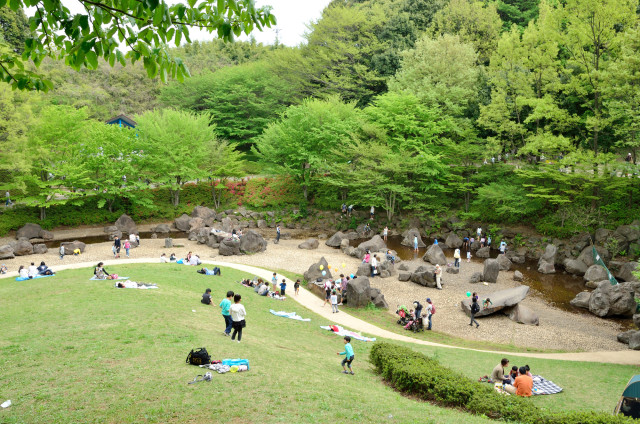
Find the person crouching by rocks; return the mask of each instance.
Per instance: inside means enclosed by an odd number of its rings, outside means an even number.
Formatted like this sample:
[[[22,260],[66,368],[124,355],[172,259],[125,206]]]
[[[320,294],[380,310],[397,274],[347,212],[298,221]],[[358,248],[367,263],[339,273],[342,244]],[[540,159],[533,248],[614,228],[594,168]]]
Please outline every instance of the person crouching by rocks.
[[[202,296],[201,303],[208,305],[211,305],[212,302],[211,295],[212,290],[209,288],[207,288],[205,292]]]

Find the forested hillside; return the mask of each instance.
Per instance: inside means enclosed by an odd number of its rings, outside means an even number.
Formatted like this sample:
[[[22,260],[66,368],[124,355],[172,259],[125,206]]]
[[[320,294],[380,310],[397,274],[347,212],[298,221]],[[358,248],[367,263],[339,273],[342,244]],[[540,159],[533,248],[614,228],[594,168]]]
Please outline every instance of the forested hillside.
[[[299,192],[281,203],[302,203],[322,208],[335,208],[343,202],[383,208],[389,221],[409,213],[423,216],[457,212],[462,219],[531,224],[545,234],[566,236],[585,229],[631,222],[640,213],[640,181],[636,159],[640,143],[640,32],[636,3],[624,0],[513,1],[425,0],[333,0],[319,20],[310,24],[305,43],[297,47],[265,46],[251,42],[189,43],[171,52],[182,58],[192,76],[183,82],[149,79],[143,67],[100,64],[97,70],[75,71],[49,59],[40,66],[56,86],[47,94],[16,92],[0,84],[0,151],[4,186],[31,207],[45,208],[70,203],[82,206],[88,196],[68,194],[92,190],[104,199],[91,207],[137,204],[146,208],[158,207],[140,192],[120,187],[123,174],[130,184],[167,186],[174,208],[180,204],[179,193],[186,182],[213,177],[212,202],[233,199],[224,181],[250,173],[284,176]],[[16,44],[27,29],[19,16],[8,13],[0,7],[0,20],[5,45]],[[102,129],[100,122],[122,112],[141,122],[136,135]],[[109,140],[109,160],[88,166],[105,144]],[[185,136],[202,142],[187,146]],[[107,164],[116,162],[116,169],[106,172]]]

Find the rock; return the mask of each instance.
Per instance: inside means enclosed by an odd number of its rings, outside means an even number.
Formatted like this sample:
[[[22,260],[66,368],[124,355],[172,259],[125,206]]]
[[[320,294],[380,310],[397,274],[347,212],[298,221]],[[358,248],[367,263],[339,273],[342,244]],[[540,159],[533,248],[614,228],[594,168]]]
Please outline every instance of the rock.
[[[30,242],[23,239],[18,241],[13,244],[13,254],[16,256],[20,256],[29,255],[33,253],[33,247],[31,243]]]
[[[615,231],[615,232],[625,237],[628,242],[634,242],[640,238],[640,228],[635,225],[621,225]]]
[[[214,249],[219,248],[220,244],[217,237],[214,235],[210,234],[207,239],[206,245],[209,247],[214,248]]]
[[[16,239],[25,238],[27,239],[40,238],[40,233],[42,229],[40,225],[32,223],[27,223],[17,231],[16,235]]]
[[[308,282],[315,281],[319,278],[326,279],[333,279],[332,274],[328,268],[328,264],[324,256],[318,262],[311,265],[307,271],[303,275],[304,279]],[[320,270],[320,265],[324,266],[322,270]],[[323,277],[322,272],[325,271],[325,275]]]
[[[589,303],[591,295],[591,292],[585,291],[577,294],[570,302],[571,305],[575,307],[587,309],[589,308]]]
[[[378,308],[387,309],[389,308],[383,294],[380,294],[373,299],[372,298],[372,303]]]
[[[410,272],[403,271],[398,273],[398,280],[401,281],[409,281],[411,278],[412,273]]]
[[[46,241],[49,241],[54,239],[54,233],[50,231],[45,230],[41,230],[40,234],[40,238],[41,238]]]
[[[490,247],[488,246],[484,247],[483,247],[477,250],[475,254],[478,258],[489,258],[490,256]]]
[[[340,248],[343,253],[347,253],[347,251],[350,247],[350,240],[345,238],[345,239],[342,240],[340,244]]]
[[[486,282],[492,283],[496,283],[497,279],[500,269],[499,263],[497,259],[486,259],[484,262],[484,267],[482,276],[482,280]]]
[[[640,328],[640,314],[634,314],[633,317],[633,321],[635,326],[639,328]]]
[[[111,234],[111,235],[119,233],[121,234],[122,233],[118,228],[117,226],[113,225],[109,226],[105,226],[103,231],[107,234]],[[119,235],[118,237],[120,237]]]
[[[638,268],[638,262],[628,262],[621,265],[618,272],[614,275],[624,281],[631,282],[636,282],[640,281],[632,272]]]
[[[523,324],[528,325],[532,325],[539,326],[539,318],[537,314],[531,309],[521,304],[518,304],[512,307],[505,308],[505,313],[511,320]]]
[[[378,262],[378,269],[380,277],[385,278],[387,278],[395,274],[395,266],[392,262],[388,260],[383,256],[384,257],[379,257]]]
[[[529,291],[529,287],[525,285],[491,293],[490,298],[493,304],[486,308],[482,308],[475,316],[477,317],[486,316],[502,310],[508,307],[515,306],[525,298]],[[470,316],[471,298],[466,298],[461,301],[461,307],[466,314]]]
[[[219,254],[223,256],[227,256],[236,255],[240,254],[240,240],[236,239],[232,237],[225,237],[221,242],[219,246]]]
[[[551,264],[555,264],[555,260],[558,249],[554,244],[548,244],[545,249],[544,253],[541,255],[539,265],[540,267],[540,262],[547,262]]]
[[[459,248],[462,246],[462,240],[458,235],[454,233],[450,233],[447,237],[445,243],[446,246],[452,249]]]
[[[587,270],[584,276],[584,280],[588,282],[599,282],[609,278],[607,272],[604,268],[599,265],[591,265]]]
[[[191,218],[191,217],[185,214],[184,214],[174,220],[174,224],[177,229],[184,232],[188,232],[190,227],[189,222]]]
[[[72,242],[64,242],[60,244],[65,246],[65,254],[68,255],[72,255],[74,250],[79,249],[81,253],[84,253],[86,246],[86,244],[77,240],[76,240]]]
[[[203,244],[207,243],[209,234],[210,234],[211,228],[209,227],[201,227],[191,232],[195,234],[195,239],[199,244]],[[191,239],[191,234],[190,232],[190,236],[189,239]]]
[[[411,274],[410,280],[415,283],[420,284],[424,286],[431,287],[436,287],[434,276],[435,267],[430,265],[420,266]]]
[[[161,233],[163,234],[170,233],[171,230],[170,229],[169,225],[165,224],[158,224],[152,231],[156,233]]]
[[[384,241],[379,235],[375,235],[369,240],[359,244],[358,247],[359,248],[371,251],[369,252],[386,251],[386,246]]]
[[[4,245],[0,246],[0,259],[13,259],[15,256],[13,251],[13,247],[10,245]]]
[[[207,207],[203,206],[196,206],[193,210],[191,214],[192,218],[200,218],[204,220],[210,218],[215,217],[216,213],[215,211]]]
[[[538,272],[542,273],[543,274],[550,274],[555,273],[555,269],[554,264],[553,262],[548,262],[541,260],[539,262],[538,268]]]
[[[598,287],[599,281],[588,281],[586,282],[585,283],[585,287],[590,289],[594,289]]]
[[[138,234],[137,226],[131,217],[123,213],[114,224],[118,229],[120,231],[124,234]]]
[[[629,343],[631,336],[637,333],[640,333],[640,331],[632,330],[628,330],[617,335],[617,339],[620,343],[629,344]]]
[[[341,245],[342,241],[346,238],[344,233],[340,231],[334,233],[325,243],[327,246],[335,248],[341,247]]]
[[[480,242],[477,240],[470,244],[470,249],[473,251],[477,251],[477,250],[481,249],[481,247]]]
[[[267,228],[267,222],[263,219],[259,219],[256,224],[258,229],[259,228],[262,229]]]
[[[600,228],[595,231],[595,243],[600,245],[604,245],[612,232],[610,230],[602,228]]]
[[[403,236],[404,237],[401,244],[405,246],[412,247],[413,249],[414,243],[414,237],[418,237],[418,247],[421,248],[427,247],[426,246],[421,237],[420,232],[417,228],[411,228],[404,233]]]
[[[172,238],[165,238],[164,240],[165,244],[165,248],[171,248],[173,247]]]
[[[446,273],[453,274],[458,274],[459,272],[459,268],[455,267],[447,267],[446,272]]]
[[[439,245],[430,245],[425,254],[422,258],[423,261],[431,263],[433,265],[439,264],[440,265],[446,265],[447,261],[445,256],[442,250]]]
[[[189,220],[189,230],[187,231],[195,231],[200,229],[204,227],[205,225],[204,220],[201,218],[193,218]]]
[[[523,280],[523,275],[520,271],[516,270],[513,277],[514,281],[522,282]]]
[[[632,316],[636,310],[636,304],[634,298],[634,290],[630,283],[623,283],[612,286],[608,279],[599,283],[597,287],[592,293],[589,302],[589,308],[590,312],[600,317],[615,316]]]
[[[471,276],[469,282],[469,283],[474,284],[481,282],[483,277],[482,273],[478,272],[474,272]]]
[[[497,258],[496,258],[498,262],[500,271],[507,271],[511,269],[512,263],[510,259],[504,254],[499,254]]]
[[[260,252],[265,251],[267,247],[267,243],[263,236],[256,232],[252,230],[247,230],[243,235],[240,240],[240,244],[239,248],[242,253],[256,253]]]
[[[636,332],[630,336],[629,341],[629,348],[633,350],[640,350],[640,331]]]
[[[403,271],[409,271],[409,265],[405,263],[403,263],[398,266],[398,270]]]
[[[47,246],[44,244],[37,244],[33,245],[33,254],[43,254],[47,252],[48,250]]]
[[[593,256],[592,251],[592,246],[586,246],[581,252],[577,259],[581,261],[589,267],[594,264]],[[610,254],[606,248],[599,246],[595,246],[597,252],[604,262],[608,263],[611,258]]]
[[[371,267],[369,263],[360,263],[356,272],[357,277],[358,276],[364,276],[369,277],[371,274]]]
[[[299,250],[300,249],[304,249],[309,250],[317,249],[319,245],[319,241],[316,239],[311,238],[298,245]]]
[[[348,305],[351,307],[363,307],[367,306],[371,299],[369,294],[370,290],[370,283],[368,278],[363,276],[359,276],[359,277],[352,279],[347,286],[346,292],[348,301]]]
[[[575,275],[584,275],[588,268],[586,264],[580,260],[572,259],[567,259],[564,263],[565,270],[569,273]]]

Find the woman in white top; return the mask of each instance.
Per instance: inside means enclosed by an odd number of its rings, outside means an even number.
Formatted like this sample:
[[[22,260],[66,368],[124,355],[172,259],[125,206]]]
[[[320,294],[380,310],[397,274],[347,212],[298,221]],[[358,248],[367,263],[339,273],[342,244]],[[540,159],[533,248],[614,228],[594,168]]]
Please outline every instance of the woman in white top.
[[[29,277],[28,271],[25,267],[21,265],[19,268],[19,274],[20,278],[28,279]]]
[[[435,269],[436,285],[437,289],[441,290],[442,289],[441,282],[441,278],[442,270],[439,264],[438,263],[435,267]]]
[[[230,308],[230,313],[232,320],[232,325],[233,331],[232,335],[231,340],[235,340],[236,334],[238,337],[238,343],[240,343],[242,336],[242,331],[246,324],[245,320],[246,312],[244,306],[240,303],[241,299],[241,294],[234,294],[234,304]]]

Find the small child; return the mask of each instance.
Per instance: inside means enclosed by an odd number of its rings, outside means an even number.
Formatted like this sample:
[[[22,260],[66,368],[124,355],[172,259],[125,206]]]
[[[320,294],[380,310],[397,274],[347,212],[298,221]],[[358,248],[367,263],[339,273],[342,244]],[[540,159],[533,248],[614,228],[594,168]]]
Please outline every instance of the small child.
[[[130,251],[131,245],[129,241],[125,241],[124,246],[126,254],[126,257],[129,258],[130,256]]]
[[[2,264],[0,267],[0,274],[6,274],[8,269],[5,264]]]
[[[299,293],[300,283],[300,279],[297,279],[295,283],[294,284],[295,295],[298,295]]]
[[[354,375],[351,365],[354,359],[354,352],[352,347],[350,343],[352,337],[348,336],[344,336],[345,351],[336,353],[339,355],[345,355],[345,357],[342,361],[343,371],[344,374],[349,374]],[[349,371],[346,370],[345,365],[348,365]]]
[[[469,264],[471,257],[471,251],[469,250],[467,250],[467,261]]]
[[[332,310],[333,313],[337,313],[339,312],[338,307],[338,299],[337,295],[336,290],[333,290],[330,298],[331,302]]]
[[[489,305],[492,305],[492,302],[490,298],[485,298],[487,299],[483,300],[483,308],[485,309],[489,307]]]
[[[286,286],[286,280],[284,279],[282,279],[282,282],[280,284],[280,296],[284,297],[285,296]]]

